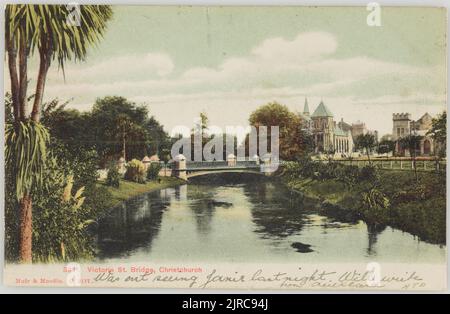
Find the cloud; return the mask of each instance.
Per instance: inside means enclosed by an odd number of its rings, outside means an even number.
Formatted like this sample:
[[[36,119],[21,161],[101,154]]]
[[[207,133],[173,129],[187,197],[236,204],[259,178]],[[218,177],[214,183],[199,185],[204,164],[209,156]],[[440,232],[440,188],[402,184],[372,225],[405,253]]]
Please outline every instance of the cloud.
[[[74,98],[73,107],[85,108],[97,98],[109,95],[120,95],[138,102],[146,102],[161,121],[169,127],[181,120],[190,122],[197,113],[206,108],[212,112],[212,121],[219,124],[232,121],[247,122],[248,113],[259,105],[274,100],[283,102],[300,111],[305,95],[317,100],[324,99],[330,108],[348,120],[359,120],[373,121],[373,117],[383,115],[389,124],[391,112],[409,108],[413,112],[417,107],[426,110],[425,104],[432,105],[434,109],[444,105],[446,94],[446,71],[440,67],[421,67],[385,61],[363,55],[347,57],[338,57],[339,43],[333,34],[322,32],[299,33],[293,40],[280,37],[269,38],[254,47],[244,56],[227,58],[215,67],[195,67],[179,72],[175,71],[175,64],[169,55],[162,53],[131,54],[96,62],[68,66],[66,70],[66,83],[53,68],[46,90],[46,99],[57,97],[64,99]],[[388,132],[390,128],[386,125],[379,127]],[[243,117],[236,118],[236,111]]]
[[[320,32],[310,32],[306,33],[300,33],[294,40],[290,41],[280,37],[267,39],[252,50],[252,54],[260,58],[271,61],[275,59],[285,63],[295,62],[296,63],[304,63],[322,58],[335,52],[337,48],[337,42],[334,36],[328,33]]]

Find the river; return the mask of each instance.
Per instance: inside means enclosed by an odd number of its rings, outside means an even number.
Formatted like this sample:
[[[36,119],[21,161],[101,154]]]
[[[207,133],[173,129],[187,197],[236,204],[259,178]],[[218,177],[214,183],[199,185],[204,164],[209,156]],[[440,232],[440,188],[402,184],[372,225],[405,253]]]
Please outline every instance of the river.
[[[376,231],[359,220],[324,216],[314,202],[302,200],[275,181],[261,177],[231,174],[227,176],[227,175],[194,178],[187,184],[142,195],[132,199],[115,208],[98,223],[97,250],[99,260],[106,262],[250,262],[276,263],[301,262],[319,263],[342,262],[366,262],[445,263],[447,247],[422,242],[410,234],[388,227]]]

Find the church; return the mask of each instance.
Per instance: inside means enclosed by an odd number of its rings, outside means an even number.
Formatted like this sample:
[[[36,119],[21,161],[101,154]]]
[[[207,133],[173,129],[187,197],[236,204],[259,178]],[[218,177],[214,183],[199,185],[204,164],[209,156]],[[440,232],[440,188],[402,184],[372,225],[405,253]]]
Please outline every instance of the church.
[[[396,154],[400,156],[410,156],[411,154],[408,149],[404,149],[400,144],[400,139],[409,135],[415,135],[421,137],[416,151],[416,156],[427,156],[434,155],[438,152],[440,148],[439,146],[428,133],[432,126],[432,117],[430,114],[426,113],[417,120],[411,120],[411,113],[393,113],[393,125],[392,140],[396,142]]]
[[[305,99],[304,109],[300,116],[302,120],[302,129],[311,133],[313,137],[315,146],[315,153],[333,153],[340,156],[349,156],[353,151],[354,144],[351,132],[348,130],[341,129],[341,123],[336,123],[333,113],[329,109],[322,100],[320,103],[312,114],[311,116],[310,113],[307,99]]]

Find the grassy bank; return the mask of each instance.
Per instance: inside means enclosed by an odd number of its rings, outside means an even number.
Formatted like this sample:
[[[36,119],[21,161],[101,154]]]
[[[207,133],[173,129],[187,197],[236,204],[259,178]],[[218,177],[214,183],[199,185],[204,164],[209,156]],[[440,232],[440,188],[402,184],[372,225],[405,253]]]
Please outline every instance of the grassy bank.
[[[160,182],[156,181],[152,181],[142,184],[121,179],[119,188],[108,186],[103,182],[96,183],[100,186],[105,186],[112,196],[112,206],[118,205],[120,203],[127,200],[140,194],[158,190],[179,185],[185,182],[185,181],[172,177],[160,177]]]
[[[427,242],[442,244],[446,244],[446,203],[445,180],[442,176],[434,173],[421,173],[417,183],[412,172],[398,171],[381,171],[379,188],[389,200],[389,208],[367,210],[362,200],[363,186],[357,184],[350,188],[342,182],[336,179],[326,179],[320,180],[308,178],[282,178],[288,187],[318,201],[322,202],[324,211],[330,209],[348,213],[363,220],[372,225],[388,225],[410,233]]]

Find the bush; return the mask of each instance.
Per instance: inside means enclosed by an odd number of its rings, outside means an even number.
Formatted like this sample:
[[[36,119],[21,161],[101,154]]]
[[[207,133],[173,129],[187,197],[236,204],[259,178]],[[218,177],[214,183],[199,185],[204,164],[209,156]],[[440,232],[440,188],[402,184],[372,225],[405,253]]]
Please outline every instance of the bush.
[[[109,168],[108,171],[106,181],[106,185],[111,186],[117,188],[119,188],[120,184],[120,175],[118,169],[118,167],[114,164],[112,163]]]
[[[73,189],[73,176],[66,176],[59,170],[55,161],[54,165],[48,168],[46,176],[46,185],[45,190],[33,199],[33,261],[44,262],[70,261],[88,259],[92,258],[94,253],[93,246],[93,236],[88,232],[87,227],[96,220],[96,216],[92,209],[84,204],[85,200],[84,192],[85,188],[82,187],[77,190]]]
[[[140,161],[136,159],[133,159],[128,163],[126,167],[127,169],[125,175],[125,179],[128,180],[139,183],[145,183],[145,181],[146,173],[144,164]]]
[[[356,166],[351,165],[347,166],[343,165],[339,170],[337,174],[337,179],[342,182],[350,189],[354,187],[358,182],[359,176],[359,168]]]
[[[43,178],[44,185],[33,193],[33,262],[49,262],[88,259],[92,257],[94,252],[93,247],[94,236],[88,231],[88,226],[100,216],[107,209],[112,207],[111,195],[106,187],[96,187],[96,155],[94,151],[81,148],[74,152],[52,139],[47,151],[48,155]],[[17,262],[19,242],[18,232],[19,226],[18,205],[14,190],[14,177],[11,173],[12,169],[6,168],[5,173],[6,186],[5,195],[5,257],[10,262]]]
[[[380,179],[380,175],[376,168],[374,166],[370,165],[362,167],[360,172],[359,179],[360,182],[365,182],[363,181],[369,182],[375,185],[378,184],[378,183]]]
[[[149,180],[153,180],[157,178],[159,174],[159,173],[162,168],[160,164],[155,162],[153,162],[148,166],[147,175],[147,179]]]

